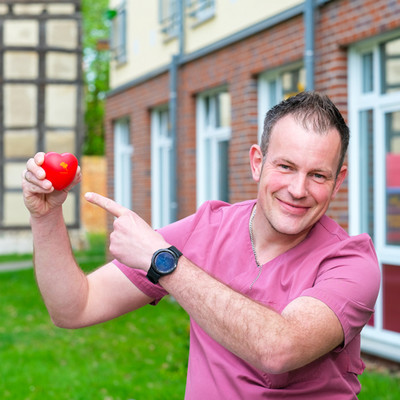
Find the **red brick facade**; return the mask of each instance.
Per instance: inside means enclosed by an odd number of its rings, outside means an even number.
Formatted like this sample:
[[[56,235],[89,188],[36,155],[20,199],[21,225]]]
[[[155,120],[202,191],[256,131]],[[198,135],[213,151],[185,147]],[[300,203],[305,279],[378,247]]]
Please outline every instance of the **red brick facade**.
[[[248,158],[248,150],[257,140],[257,76],[262,72],[302,60],[304,52],[304,35],[303,16],[300,15],[241,41],[180,66],[178,76],[178,106],[177,137],[178,155],[177,159],[178,177],[178,217],[181,218],[195,211],[196,203],[196,131],[195,126],[196,106],[195,95],[218,86],[226,86],[230,92],[232,108],[232,136],[230,144],[230,200],[234,202],[254,197],[256,193],[256,186],[251,177]],[[400,5],[398,0],[339,0],[328,2],[315,10],[315,89],[327,93],[347,119],[348,114],[347,49],[349,45],[400,27]],[[113,174],[113,121],[122,117],[128,117],[130,121],[131,140],[134,147],[132,162],[132,193],[134,210],[150,223],[151,217],[151,155],[150,112],[153,107],[168,103],[169,89],[169,75],[165,73],[121,92],[108,96],[106,121],[107,131],[108,183],[108,195],[112,198],[114,193]],[[335,200],[331,205],[329,215],[337,220],[344,228],[348,228],[348,190],[346,181]]]

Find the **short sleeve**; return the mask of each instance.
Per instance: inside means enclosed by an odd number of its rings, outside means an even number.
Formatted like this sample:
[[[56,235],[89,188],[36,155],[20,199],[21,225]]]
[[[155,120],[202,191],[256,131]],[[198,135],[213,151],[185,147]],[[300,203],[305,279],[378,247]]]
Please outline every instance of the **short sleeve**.
[[[309,296],[321,300],[333,310],[341,323],[344,333],[345,341],[344,346],[360,333],[362,329],[372,316],[380,285],[380,275],[379,264],[371,240],[367,234],[351,237],[343,243],[336,255],[326,259],[322,265],[314,286],[303,291],[302,296]]]
[[[159,284],[156,285],[152,283],[146,278],[146,274],[144,271],[128,267],[117,260],[113,260],[113,262],[126,276],[134,285],[146,295],[154,299],[153,305],[157,304],[168,292],[163,289]]]
[[[195,228],[199,220],[206,210],[209,210],[211,202],[205,202],[195,214],[180,220],[158,230],[158,231],[168,243],[175,246],[185,254],[185,246],[188,239]],[[144,271],[128,267],[116,260],[112,261],[140,291],[155,300],[152,304],[158,303],[168,292],[163,289],[161,285],[152,283],[146,278],[146,274]]]

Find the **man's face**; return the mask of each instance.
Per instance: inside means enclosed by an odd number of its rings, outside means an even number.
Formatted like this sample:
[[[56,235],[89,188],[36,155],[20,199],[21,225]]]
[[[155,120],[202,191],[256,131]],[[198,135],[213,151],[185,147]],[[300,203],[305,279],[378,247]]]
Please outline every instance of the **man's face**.
[[[262,163],[259,155],[253,166],[253,178],[259,182],[258,198],[257,202],[267,221],[265,228],[271,233],[276,234],[293,235],[298,238],[304,238],[313,225],[323,216],[345,177],[347,169],[343,166],[337,178],[336,174],[339,162],[341,146],[340,136],[336,129],[331,129],[327,134],[319,134],[305,128],[289,115],[278,121],[272,130],[267,155]],[[258,145],[253,154],[253,157],[259,150]]]

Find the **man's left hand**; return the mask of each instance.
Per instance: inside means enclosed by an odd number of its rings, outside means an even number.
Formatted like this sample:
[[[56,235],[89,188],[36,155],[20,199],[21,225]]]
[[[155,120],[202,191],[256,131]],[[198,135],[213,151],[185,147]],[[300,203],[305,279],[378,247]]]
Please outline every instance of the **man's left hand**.
[[[155,231],[140,217],[135,213],[112,200],[96,193],[89,192],[85,194],[86,200],[100,207],[109,213],[116,217],[113,226],[113,231],[110,236],[110,244],[109,249],[111,254],[119,261],[129,267],[134,268],[141,269],[145,271],[149,269],[153,253],[162,248],[166,248],[170,246],[163,238],[160,234]]]

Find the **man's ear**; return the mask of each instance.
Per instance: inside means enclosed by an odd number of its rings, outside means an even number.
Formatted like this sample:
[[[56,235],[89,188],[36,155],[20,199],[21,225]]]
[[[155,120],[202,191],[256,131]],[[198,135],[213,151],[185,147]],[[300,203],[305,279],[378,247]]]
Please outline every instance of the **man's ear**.
[[[332,196],[332,200],[336,195],[347,174],[347,166],[345,165],[343,165],[336,179],[334,190]]]
[[[255,144],[251,146],[249,153],[251,170],[253,179],[255,182],[259,182],[261,174],[262,169],[263,159],[262,153],[259,145]]]

